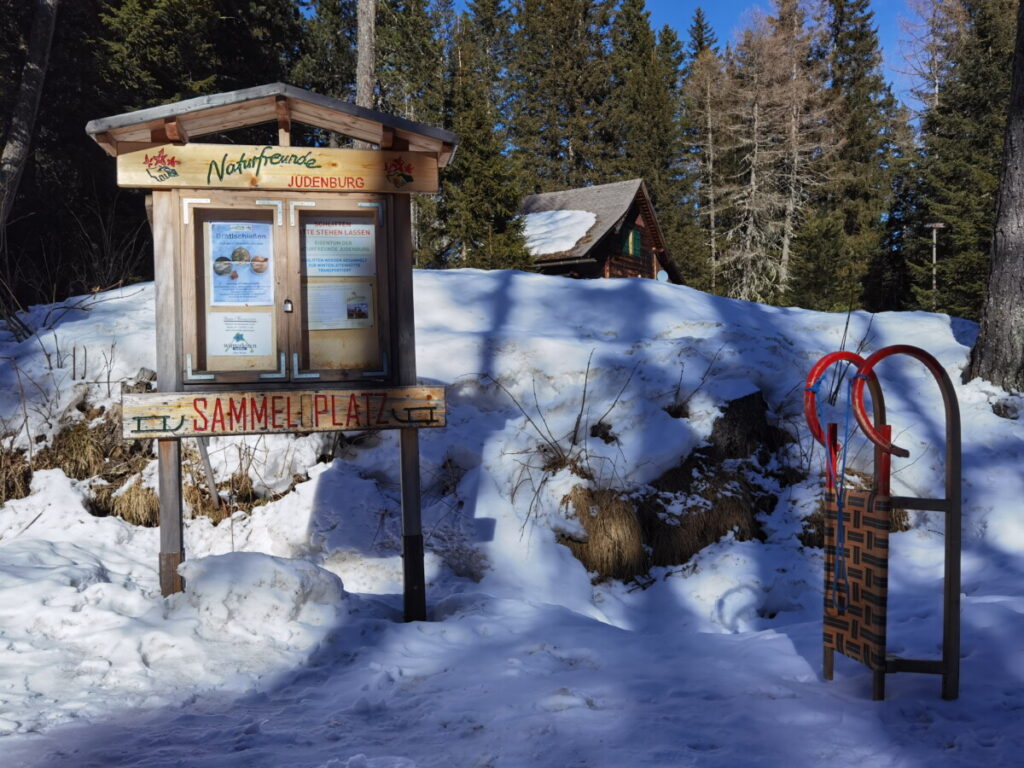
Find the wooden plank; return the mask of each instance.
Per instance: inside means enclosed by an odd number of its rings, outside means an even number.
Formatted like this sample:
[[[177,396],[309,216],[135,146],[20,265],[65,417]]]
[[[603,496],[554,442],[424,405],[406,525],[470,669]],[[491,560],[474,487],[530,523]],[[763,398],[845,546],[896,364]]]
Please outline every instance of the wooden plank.
[[[379,145],[382,141],[384,126],[380,123],[353,115],[324,108],[320,106],[297,100],[291,102],[293,119],[299,122],[328,129],[350,137]]]
[[[426,605],[424,559],[424,541],[422,532],[419,448],[419,432],[414,429],[401,429],[400,434],[400,459],[403,553],[404,617],[406,622],[426,620]]]
[[[417,384],[415,353],[415,333],[412,264],[412,221],[410,199],[403,196],[394,196],[391,201],[395,274],[393,278],[395,289],[395,300],[393,312],[396,322],[398,349],[397,371],[399,384],[408,386]]]
[[[278,96],[275,103],[277,116],[278,134],[278,144],[282,146],[291,146],[291,117],[290,110],[287,98],[283,96]]]
[[[911,659],[892,656],[887,656],[885,668],[885,673],[906,673],[935,674],[939,675],[944,674],[945,670],[944,663],[940,660],[929,660]]]
[[[271,146],[247,146],[204,144],[166,145],[118,156],[118,184],[123,187],[164,189],[170,188],[217,189],[270,189],[303,191],[433,193],[438,191],[438,165],[436,156],[429,153],[319,148],[286,148]]]
[[[185,143],[189,141],[189,135],[178,118],[167,118],[164,123],[164,128],[167,136],[172,142],[181,143]]]
[[[173,392],[181,389],[181,364],[180,335],[181,324],[180,293],[181,282],[178,266],[178,257],[181,247],[177,208],[179,197],[175,190],[162,190],[153,192],[154,275],[156,287],[156,325],[161,329],[156,350],[158,383],[161,392]]]
[[[215,108],[189,115],[183,115],[178,118],[186,125],[191,136],[198,137],[266,123],[274,123],[276,119],[276,103],[274,97],[241,104]]]
[[[161,393],[171,393],[181,388],[181,359],[180,336],[181,320],[179,294],[180,283],[177,260],[180,245],[177,209],[179,197],[176,190],[161,190],[152,194],[154,258],[154,271],[156,286],[156,322],[159,329],[156,359],[158,384]],[[157,440],[158,467],[160,544],[159,567],[161,590],[164,596],[182,591],[183,583],[176,569],[184,558],[180,444],[173,440]]]
[[[144,140],[142,141],[117,141],[113,155],[129,153],[130,152],[149,150],[167,143],[168,142],[152,142]]]
[[[107,154],[116,157],[118,144],[114,137],[108,132],[104,132],[95,136],[94,139]]]
[[[421,487],[419,453],[419,433],[413,429],[403,429],[400,433],[400,461],[403,551],[404,597],[404,617],[406,621],[421,621],[426,619],[426,605],[421,504]],[[413,385],[417,383],[415,340],[411,201],[408,196],[395,196],[391,197],[391,207],[393,232],[395,301],[393,315],[396,320],[398,344],[398,375],[400,384]]]
[[[409,133],[403,133],[402,135],[408,142],[408,146],[411,151],[418,151],[433,154],[437,154],[443,149],[443,143],[435,139],[428,137],[424,137]]]
[[[440,168],[446,167],[451,161],[455,152],[455,146],[450,143],[443,143],[438,158],[438,164]]]
[[[446,426],[445,392],[443,387],[399,387],[356,389],[171,393],[123,394],[122,434],[127,439],[163,439],[200,436],[329,431],[432,428]]]
[[[182,479],[180,442],[176,440],[157,440],[159,491],[159,534],[160,542],[159,565],[159,577],[162,596],[183,592],[184,587],[183,580],[176,570],[184,559],[182,502],[181,483]]]

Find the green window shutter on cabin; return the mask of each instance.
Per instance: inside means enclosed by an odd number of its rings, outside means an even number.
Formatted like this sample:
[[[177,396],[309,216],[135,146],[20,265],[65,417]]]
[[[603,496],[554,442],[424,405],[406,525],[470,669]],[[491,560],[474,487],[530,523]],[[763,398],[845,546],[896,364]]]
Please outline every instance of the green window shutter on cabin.
[[[641,245],[641,236],[638,230],[633,229],[628,232],[626,237],[623,242],[623,253],[629,256],[636,256],[639,254]]]

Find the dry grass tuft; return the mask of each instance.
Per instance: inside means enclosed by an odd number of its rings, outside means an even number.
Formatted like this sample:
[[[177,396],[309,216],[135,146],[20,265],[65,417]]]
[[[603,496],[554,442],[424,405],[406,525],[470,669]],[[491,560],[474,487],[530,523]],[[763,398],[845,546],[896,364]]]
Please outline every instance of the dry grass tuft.
[[[599,580],[614,579],[628,580],[646,572],[651,564],[646,546],[644,528],[637,510],[630,499],[613,490],[595,490],[577,485],[563,500],[563,505],[571,508],[586,533],[586,540],[580,541],[565,537],[561,539],[588,570],[597,574]]]
[[[34,469],[61,469],[67,476],[80,480],[95,478],[98,482],[91,487],[89,503],[91,512],[98,516],[116,515],[133,524],[154,527],[158,522],[158,501],[154,491],[141,485],[141,473],[153,458],[151,444],[147,441],[126,441],[121,437],[120,406],[115,407],[106,412],[83,403],[79,410],[97,417],[91,421],[81,421],[68,425],[55,435],[48,446],[36,453],[32,465]]]
[[[684,510],[682,515],[667,515],[655,496],[646,502],[644,518],[653,566],[667,566],[685,563],[701,550],[733,531],[738,541],[764,537],[756,518],[759,505],[755,491],[743,475],[723,473],[701,480],[700,495],[710,503]]]
[[[183,498],[184,502],[194,517],[199,516],[206,516],[216,524],[229,516],[230,512],[227,504],[223,501],[219,504],[215,504],[205,484],[206,483],[183,482]]]
[[[141,475],[136,474],[124,482],[105,483],[92,488],[90,501],[91,513],[97,516],[117,516],[131,524],[146,527],[156,527],[159,523],[159,500],[154,490],[143,485]]]
[[[24,451],[5,445],[0,448],[0,506],[10,500],[22,498],[28,495],[31,481],[32,473],[31,467]]]
[[[798,539],[803,546],[813,548],[820,549],[824,548],[824,538],[825,534],[824,519],[824,501],[821,501],[815,511],[804,519],[802,529],[798,535]]]
[[[88,501],[89,510],[92,515],[98,517],[106,517],[114,514],[113,507],[113,496],[121,486],[111,483],[101,483],[90,486]]]
[[[155,492],[150,488],[143,485],[140,479],[133,482],[113,498],[113,513],[131,524],[146,527],[156,527],[159,523],[159,501]]]
[[[152,455],[147,443],[138,441],[125,441],[121,434],[121,411],[118,405],[104,413],[98,423],[79,421],[65,427],[52,438],[51,444],[36,453],[33,463],[33,469],[45,469],[60,468],[67,476],[80,480],[102,475],[107,480],[123,479],[139,471],[140,465],[144,466]],[[92,413],[101,413],[100,409],[93,409]]]
[[[69,477],[80,480],[84,480],[100,474],[105,467],[105,457],[95,430],[90,429],[86,422],[78,422],[65,428],[55,435],[50,444],[36,454],[34,463],[35,469],[48,469],[59,468]]]
[[[270,499],[260,496],[257,492],[251,478],[247,472],[239,470],[233,473],[227,483],[227,488],[235,506],[246,511],[251,511],[254,507],[266,504]]]
[[[804,546],[815,548],[824,548],[825,522],[825,499],[823,494],[817,504],[815,511],[804,519],[803,528],[798,538]],[[862,491],[870,489],[873,483],[873,476],[856,470],[847,469],[845,477],[847,487]],[[892,509],[890,516],[890,532],[895,533],[907,531],[911,529],[909,512],[904,509]]]
[[[911,529],[909,512],[905,509],[897,509],[893,508],[891,512],[890,519],[890,532],[894,533],[907,531]]]
[[[710,479],[702,479],[700,493],[711,502],[686,510],[681,514],[668,514],[658,495],[630,496],[614,490],[594,490],[579,485],[563,499],[563,505],[571,509],[585,531],[583,541],[565,535],[560,539],[599,581],[610,579],[628,580],[642,576],[653,566],[667,566],[683,564],[701,550],[732,531],[739,540],[764,537],[755,517],[761,504],[757,492],[741,474],[723,472]]]
[[[263,495],[258,491],[249,471],[253,463],[252,453],[240,452],[239,467],[228,480],[217,482],[218,502],[213,499],[198,450],[190,444],[184,444],[182,454],[184,479],[183,488],[183,499],[194,516],[203,516],[218,524],[238,511],[249,513],[255,508],[277,500],[294,489],[295,485],[306,480],[306,476],[294,475],[289,489],[280,493],[270,493]]]

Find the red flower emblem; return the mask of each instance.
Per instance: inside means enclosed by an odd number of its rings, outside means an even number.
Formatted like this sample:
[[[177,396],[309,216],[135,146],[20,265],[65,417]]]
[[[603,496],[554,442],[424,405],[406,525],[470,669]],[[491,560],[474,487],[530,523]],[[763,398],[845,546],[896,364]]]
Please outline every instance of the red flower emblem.
[[[398,156],[385,163],[384,168],[385,176],[392,185],[398,188],[414,181],[413,172],[414,166],[402,157]]]

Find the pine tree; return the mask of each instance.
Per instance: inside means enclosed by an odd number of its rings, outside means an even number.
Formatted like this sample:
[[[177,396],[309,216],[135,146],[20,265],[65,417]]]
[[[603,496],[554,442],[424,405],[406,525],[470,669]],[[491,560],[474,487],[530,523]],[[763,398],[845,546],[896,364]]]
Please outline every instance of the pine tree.
[[[103,77],[102,48],[95,42],[104,35],[99,13],[107,6],[103,0],[78,0],[61,3],[29,158],[23,174],[9,225],[4,233],[11,269],[1,276],[22,304],[53,301],[63,296],[109,287],[121,280],[145,279],[151,268],[141,193],[117,190],[114,165],[81,128],[91,119],[124,111],[119,89]],[[18,44],[20,35],[1,44]],[[31,23],[31,12],[23,21]]]
[[[101,41],[105,77],[127,108],[139,108],[218,91],[227,91],[282,80],[288,72],[298,47],[301,30],[297,5],[291,0],[121,0],[108,6],[102,17],[106,30]]]
[[[911,90],[912,95],[920,104],[922,113],[938,106],[941,86],[951,67],[953,58],[964,38],[968,24],[967,11],[964,0],[908,0],[908,5],[916,19],[901,19],[900,26],[906,37],[902,42],[905,49],[904,57],[914,81]]]
[[[678,252],[685,244],[685,227],[689,223],[693,192],[685,161],[682,137],[680,82],[684,60],[682,47],[672,29],[663,29],[657,40],[650,26],[644,0],[624,0],[611,26],[611,53],[609,60],[611,91],[602,108],[606,136],[614,154],[604,163],[605,180],[643,178],[659,213],[659,220],[671,251]]]
[[[513,162],[504,152],[494,86],[497,74],[491,52],[496,41],[495,32],[501,18],[501,3],[490,2],[471,5],[458,22],[453,40],[451,84],[452,129],[462,138],[456,159],[444,173],[438,212],[438,224],[432,240],[438,245],[432,255],[434,261],[445,265],[484,268],[525,268],[530,262],[518,213],[521,201],[521,184]]]
[[[778,245],[784,198],[779,189],[778,170],[784,155],[779,139],[784,133],[786,106],[775,98],[773,91],[781,82],[777,56],[772,44],[770,29],[763,18],[757,18],[744,32],[729,62],[730,100],[728,105],[726,134],[728,142],[724,148],[740,171],[727,192],[728,207],[732,209],[732,217],[726,233],[721,262],[725,293],[735,298],[770,303],[777,295],[781,278]]]
[[[355,14],[355,0],[306,0],[302,17],[302,34],[301,53],[293,66],[289,82],[312,91],[348,101],[354,101],[356,29]]]
[[[489,93],[490,102],[501,114],[507,106],[507,87],[506,78],[511,56],[511,43],[512,13],[505,0],[470,0],[467,7],[478,45],[483,53],[483,59],[480,65]],[[507,134],[507,121],[501,120],[503,132]]]
[[[675,128],[671,73],[664,72],[657,51],[655,37],[649,23],[649,14],[645,9],[645,0],[623,0],[611,26],[611,50],[609,58],[611,89],[602,111],[613,154],[606,160],[606,170],[611,176],[619,178],[644,178],[652,189],[662,187],[662,170],[666,160],[666,150],[673,155],[677,150],[674,139]]]
[[[871,261],[864,279],[863,307],[871,312],[904,310],[912,306],[911,271],[908,259],[915,233],[921,231],[923,219],[920,208],[919,159],[908,110],[904,108],[896,123],[901,134],[896,137],[892,159],[892,194],[890,206],[885,218],[885,234],[880,248]]]
[[[990,0],[965,4],[969,13],[967,31],[956,49],[949,72],[939,86],[938,103],[923,119],[922,207],[925,222],[941,222],[947,226],[938,235],[937,296],[931,293],[931,243],[928,231],[921,230],[910,245],[917,305],[972,319],[979,319],[985,291],[1006,112],[1009,98],[1016,4],[1013,0]]]
[[[612,0],[515,0],[513,57],[510,62],[510,139],[513,151],[523,167],[533,191],[548,191],[580,186],[602,180],[606,161],[614,152],[602,115],[610,87],[608,27],[611,19]]]
[[[416,121],[436,125],[443,124],[446,82],[445,78],[444,39],[440,33],[438,20],[428,0],[381,0],[377,29],[377,88],[376,107],[382,111]]]
[[[688,30],[689,40],[688,52],[692,60],[696,60],[706,50],[717,54],[717,37],[713,29],[707,21],[702,8],[698,6],[694,12],[692,21]]]
[[[656,52],[660,68],[660,73],[666,84],[670,100],[671,118],[665,127],[661,173],[656,175],[652,192],[668,250],[687,281],[692,286],[706,274],[706,258],[703,253],[703,238],[698,219],[698,170],[692,161],[689,140],[691,128],[684,91],[688,69],[685,48],[672,28],[664,26],[658,35]]]
[[[715,48],[717,41],[699,6],[689,30],[688,54],[689,60],[685,68],[685,80],[682,93],[685,120],[684,129],[686,147],[695,171],[698,221],[702,235],[699,249],[689,260],[687,267],[688,282],[696,287],[717,292],[721,242],[720,216],[723,180],[721,154],[726,131],[724,127],[727,95],[724,65]]]
[[[793,297],[802,306],[827,310],[845,310],[860,303],[865,273],[881,248],[884,234],[883,213],[891,207],[893,139],[896,132],[897,104],[883,76],[878,38],[868,0],[828,0],[827,61],[835,131],[830,143],[841,148],[827,174],[828,182],[817,196],[813,212],[803,228],[798,243],[799,266]]]
[[[28,158],[39,105],[43,92],[46,71],[49,65],[50,53],[59,4],[57,0],[38,0],[34,16],[18,93],[10,118],[6,123],[5,130],[0,136],[0,222],[0,238],[5,229],[13,206],[21,176]]]
[[[384,112],[431,125],[450,127],[448,64],[446,59],[451,33],[448,17],[451,6],[449,0],[381,0],[376,29],[376,89],[375,107]],[[417,195],[412,202],[414,229],[414,248],[417,254],[429,254],[441,246],[432,237],[437,231],[437,199]]]

